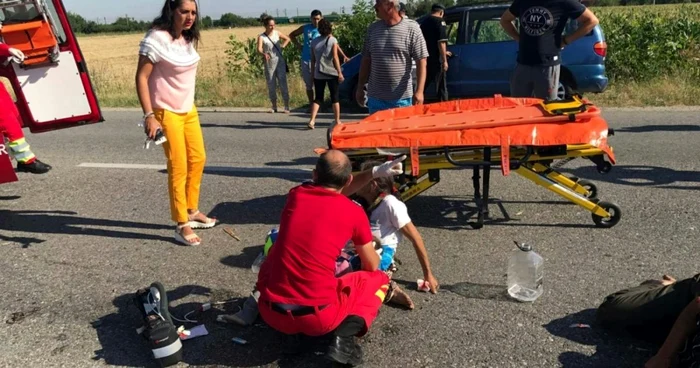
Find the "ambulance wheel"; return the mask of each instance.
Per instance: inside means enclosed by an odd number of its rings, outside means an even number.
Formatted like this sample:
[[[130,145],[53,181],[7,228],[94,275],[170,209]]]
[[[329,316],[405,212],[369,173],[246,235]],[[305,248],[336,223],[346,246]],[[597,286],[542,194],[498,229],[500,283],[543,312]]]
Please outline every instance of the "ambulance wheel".
[[[591,199],[596,199],[597,197],[597,188],[595,184],[587,180],[580,180],[576,183],[578,184],[585,188],[589,193],[588,195],[585,195],[586,198]]]
[[[602,201],[597,204],[608,212],[611,216],[609,218],[605,218],[592,213],[593,220],[596,226],[604,228],[610,228],[616,225],[620,221],[621,217],[621,209],[616,205],[612,203]]]

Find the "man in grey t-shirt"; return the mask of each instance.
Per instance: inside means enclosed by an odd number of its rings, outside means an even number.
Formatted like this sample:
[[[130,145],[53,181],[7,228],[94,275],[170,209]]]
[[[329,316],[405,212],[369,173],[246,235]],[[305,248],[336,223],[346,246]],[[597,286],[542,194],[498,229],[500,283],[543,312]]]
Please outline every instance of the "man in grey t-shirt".
[[[399,16],[399,0],[376,0],[375,9],[380,20],[372,24],[368,28],[362,53],[362,64],[360,69],[356,100],[361,104],[364,99],[364,92],[362,87],[369,81],[367,89],[367,106],[371,114],[377,111],[423,103],[424,97],[424,88],[426,77],[426,61],[428,54],[426,43],[418,22]],[[412,60],[416,61],[417,77],[417,85],[414,94],[412,75]]]

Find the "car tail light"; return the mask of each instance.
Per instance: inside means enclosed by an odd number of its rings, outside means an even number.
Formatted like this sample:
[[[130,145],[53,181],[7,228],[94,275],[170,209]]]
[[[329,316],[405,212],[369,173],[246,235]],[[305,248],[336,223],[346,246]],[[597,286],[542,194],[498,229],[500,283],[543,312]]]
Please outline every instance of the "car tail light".
[[[602,57],[606,57],[607,51],[607,46],[606,42],[597,42],[594,46],[594,52],[598,55]]]

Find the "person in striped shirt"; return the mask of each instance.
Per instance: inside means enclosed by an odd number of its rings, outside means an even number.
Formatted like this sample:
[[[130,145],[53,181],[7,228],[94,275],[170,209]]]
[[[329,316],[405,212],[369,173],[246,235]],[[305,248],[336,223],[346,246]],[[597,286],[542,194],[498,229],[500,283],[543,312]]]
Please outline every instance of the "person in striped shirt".
[[[362,64],[360,69],[358,86],[363,86],[368,83],[367,90],[367,107],[370,113],[393,108],[422,104],[424,100],[424,88],[425,84],[428,52],[427,46],[418,22],[402,17],[399,12],[400,4],[398,0],[376,0],[375,9],[380,20],[375,22],[368,28],[362,52]],[[413,88],[412,67],[412,60],[416,63],[417,75],[415,93]],[[364,88],[357,88],[356,101],[364,101]]]

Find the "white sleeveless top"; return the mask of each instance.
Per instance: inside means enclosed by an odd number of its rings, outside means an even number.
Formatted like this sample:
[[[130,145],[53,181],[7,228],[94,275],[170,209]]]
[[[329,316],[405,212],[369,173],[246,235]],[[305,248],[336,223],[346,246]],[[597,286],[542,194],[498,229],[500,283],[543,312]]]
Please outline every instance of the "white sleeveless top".
[[[280,52],[282,49],[280,42],[279,31],[273,30],[272,34],[268,36],[264,32],[260,34],[263,42],[263,52],[271,54],[272,57],[281,56]]]

